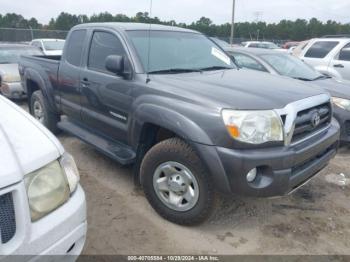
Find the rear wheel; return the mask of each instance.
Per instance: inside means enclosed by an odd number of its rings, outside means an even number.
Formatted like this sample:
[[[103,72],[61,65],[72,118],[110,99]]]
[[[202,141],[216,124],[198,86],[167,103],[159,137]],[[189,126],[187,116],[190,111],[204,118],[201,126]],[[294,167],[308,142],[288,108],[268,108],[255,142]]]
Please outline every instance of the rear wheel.
[[[144,158],[141,167],[141,183],[147,198],[152,206],[161,216],[174,223],[185,225],[191,225],[203,222],[210,214],[213,208],[214,199],[215,193],[211,182],[210,177],[198,156],[190,146],[182,140],[177,138],[172,138],[159,143],[151,148]]]
[[[50,110],[48,105],[43,96],[41,91],[37,89],[32,95],[30,99],[30,111],[33,116],[42,124],[49,129],[52,133],[56,134],[59,133],[59,129],[57,127],[57,123],[58,123],[60,119],[60,115],[55,113]]]

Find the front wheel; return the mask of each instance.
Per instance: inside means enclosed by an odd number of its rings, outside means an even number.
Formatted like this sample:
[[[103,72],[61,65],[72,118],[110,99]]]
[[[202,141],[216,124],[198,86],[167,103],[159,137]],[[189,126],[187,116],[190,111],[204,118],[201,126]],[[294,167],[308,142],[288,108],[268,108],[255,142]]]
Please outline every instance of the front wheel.
[[[203,222],[210,214],[213,209],[214,198],[215,194],[210,178],[203,164],[193,149],[185,142],[178,138],[172,138],[159,143],[151,148],[144,158],[141,165],[141,181],[146,197],[154,209],[164,218],[172,222],[183,225],[191,225]]]

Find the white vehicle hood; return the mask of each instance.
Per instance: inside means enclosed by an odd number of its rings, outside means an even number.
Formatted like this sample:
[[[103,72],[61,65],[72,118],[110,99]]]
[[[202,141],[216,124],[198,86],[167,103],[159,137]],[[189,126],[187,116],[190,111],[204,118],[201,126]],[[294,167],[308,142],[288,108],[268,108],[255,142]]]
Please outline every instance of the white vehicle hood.
[[[64,150],[60,143],[49,131],[26,112],[5,98],[0,96],[0,177],[0,188],[2,188],[18,182],[22,180],[24,176],[42,167],[58,158],[63,154]]]

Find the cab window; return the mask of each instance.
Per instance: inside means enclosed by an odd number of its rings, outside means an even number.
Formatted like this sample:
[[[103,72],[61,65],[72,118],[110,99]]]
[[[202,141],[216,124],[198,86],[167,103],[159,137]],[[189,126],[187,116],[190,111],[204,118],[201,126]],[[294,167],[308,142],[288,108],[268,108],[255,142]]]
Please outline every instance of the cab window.
[[[88,68],[92,70],[97,71],[109,73],[105,67],[105,63],[106,59],[109,55],[114,55],[125,56],[126,53],[122,44],[118,37],[111,33],[105,32],[95,32],[93,35],[90,48],[88,62]]]
[[[350,43],[349,43],[344,47],[343,47],[339,54],[339,60],[344,61],[350,61]]]
[[[67,62],[75,66],[80,66],[81,62],[82,54],[83,50],[83,46],[85,42],[86,32],[86,30],[76,30],[71,33],[71,34],[69,38],[66,50],[66,58]]]

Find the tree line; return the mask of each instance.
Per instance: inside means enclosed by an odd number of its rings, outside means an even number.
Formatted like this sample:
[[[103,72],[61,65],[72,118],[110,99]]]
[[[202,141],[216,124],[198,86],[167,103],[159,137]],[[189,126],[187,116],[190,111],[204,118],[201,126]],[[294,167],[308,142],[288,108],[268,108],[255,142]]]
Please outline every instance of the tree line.
[[[157,17],[150,17],[147,12],[138,12],[135,16],[131,17],[121,14],[114,15],[107,12],[96,14],[91,16],[83,15],[77,15],[61,12],[56,18],[52,18],[47,25],[39,23],[36,18],[25,19],[22,15],[11,13],[0,15],[0,27],[15,28],[49,29],[52,30],[68,30],[77,24],[91,22],[136,22],[162,24],[183,27],[199,31],[207,35],[223,38],[229,38],[231,26],[229,22],[221,25],[214,24],[210,18],[202,17],[198,20],[189,24],[183,23],[177,23],[175,20],[163,21]],[[346,24],[342,24],[331,20],[323,22],[315,18],[308,20],[298,19],[294,21],[288,20],[283,20],[278,23],[254,22],[241,22],[235,24],[235,38],[254,39],[294,40],[298,41],[326,35],[341,34],[350,34],[350,23]]]

